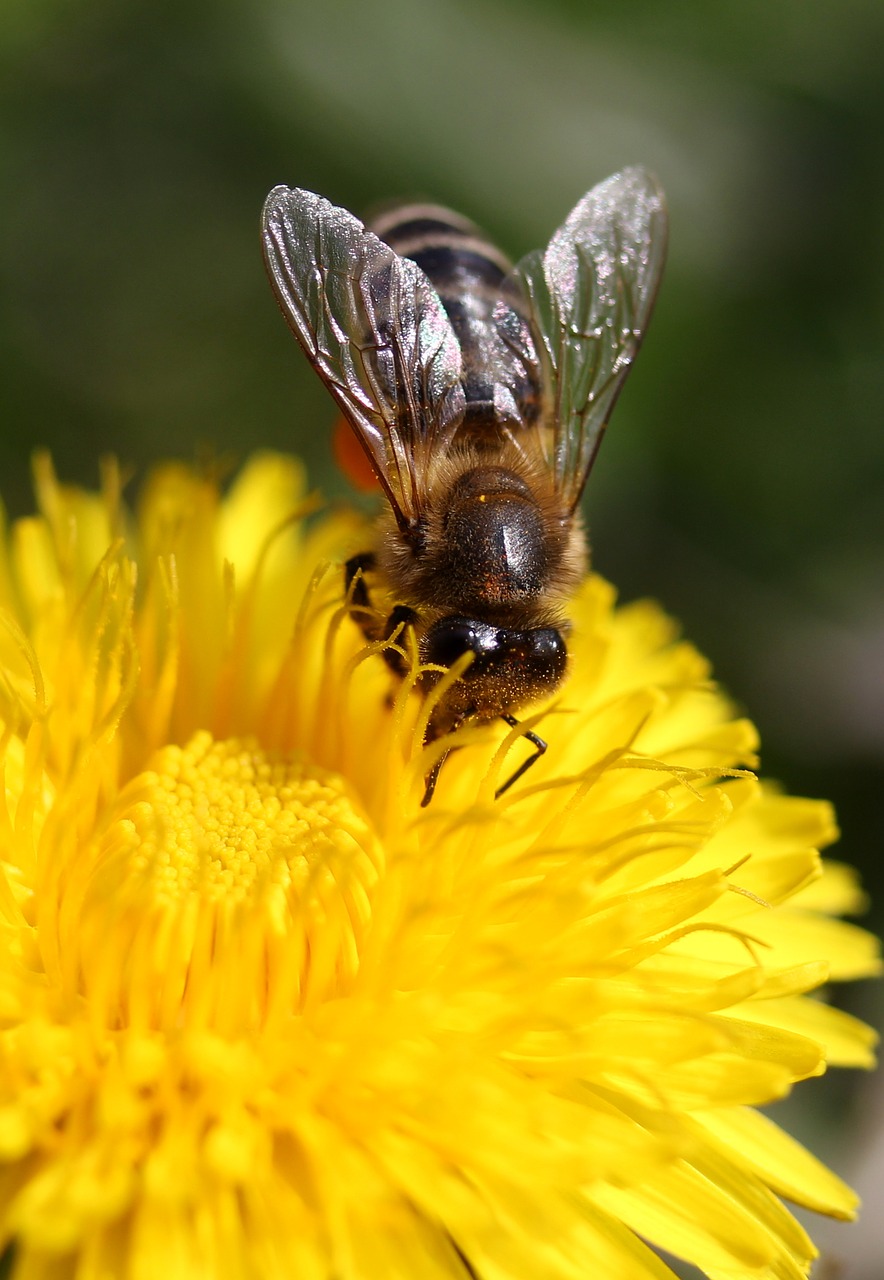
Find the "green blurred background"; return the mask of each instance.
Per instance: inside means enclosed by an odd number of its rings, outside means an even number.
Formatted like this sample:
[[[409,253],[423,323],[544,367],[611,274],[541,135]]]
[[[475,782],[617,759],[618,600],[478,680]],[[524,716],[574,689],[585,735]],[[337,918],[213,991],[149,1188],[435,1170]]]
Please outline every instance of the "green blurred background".
[[[327,494],[345,491],[330,462],[331,404],[283,324],[264,278],[257,239],[262,197],[277,182],[306,186],[357,212],[387,196],[425,194],[469,213],[515,256],[543,243],[586,188],[629,162],[653,166],[670,195],[671,256],[654,323],[589,485],[586,503],[597,567],[617,582],[624,597],[655,595],[677,616],[763,731],[765,770],[795,791],[834,798],[845,830],[839,854],[860,866],[881,904],[884,814],[884,362],[882,356],[884,257],[884,5],[875,0],[747,0],[741,3],[496,0],[325,0],[151,0],[5,0],[0,21],[0,435],[3,496],[14,515],[30,508],[29,454],[48,444],[64,477],[94,484],[97,455],[112,450],[141,474],[154,458],[206,448],[238,459],[262,445],[301,451]],[[825,1093],[813,1085],[793,1122],[850,1174],[862,1154],[849,1143],[880,1104],[868,1083],[846,1078]],[[875,1021],[880,994],[870,987],[838,998]]]

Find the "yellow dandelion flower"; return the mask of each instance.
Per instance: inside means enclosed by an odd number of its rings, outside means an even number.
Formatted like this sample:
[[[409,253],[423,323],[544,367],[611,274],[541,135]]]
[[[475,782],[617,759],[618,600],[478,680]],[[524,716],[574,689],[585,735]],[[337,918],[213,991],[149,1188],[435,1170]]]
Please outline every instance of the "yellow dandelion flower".
[[[553,749],[496,803],[493,789],[526,744],[490,727],[463,731],[430,806],[422,810],[421,700],[394,681],[345,614],[339,565],[364,534],[355,515],[334,515],[304,529],[304,477],[290,459],[255,458],[223,499],[211,478],[179,465],[157,471],[130,521],[110,467],[99,495],[62,488],[44,459],[38,466],[39,514],[4,533],[0,555],[0,720],[3,766],[0,985],[0,1222],[16,1276],[110,1280],[390,1279],[647,1280],[672,1275],[656,1250],[688,1260],[710,1277],[805,1277],[816,1250],[782,1200],[846,1219],[856,1210],[852,1192],[755,1108],[830,1065],[869,1066],[872,1033],[811,995],[823,982],[876,972],[876,949],[865,933],[832,917],[862,904],[852,873],[817,854],[837,834],[828,805],[786,797],[749,775],[756,737],[710,682],[707,665],[652,604],[616,608],[610,587],[591,576],[574,604],[573,674],[543,719]]]

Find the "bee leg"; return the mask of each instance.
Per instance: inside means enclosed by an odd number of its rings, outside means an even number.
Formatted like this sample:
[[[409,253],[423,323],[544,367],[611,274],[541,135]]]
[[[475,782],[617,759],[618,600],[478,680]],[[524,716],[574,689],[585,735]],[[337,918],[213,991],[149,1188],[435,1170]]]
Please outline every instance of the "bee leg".
[[[524,760],[508,779],[495,791],[495,799],[497,799],[509,789],[546,751],[548,746],[547,742],[530,730],[523,730],[522,734],[536,749],[533,755]],[[505,714],[500,718],[512,728],[518,727],[519,721],[511,715]]]
[[[384,630],[384,639],[389,640],[398,632],[397,643],[401,643],[402,633],[407,626],[416,624],[417,615],[414,610],[404,605],[396,605],[390,614]],[[382,655],[387,664],[396,675],[403,677],[407,674],[410,668],[410,664],[407,658],[395,648],[391,646],[385,649]]]
[[[432,799],[442,767],[452,751],[450,747],[439,757],[425,777],[425,790],[424,795],[421,801],[421,807],[427,807]]]
[[[478,1280],[477,1273],[468,1258],[458,1245],[451,1234],[446,1232],[447,1239],[463,1269],[464,1276],[471,1280]]]
[[[453,721],[447,717],[443,725],[431,715],[424,734],[423,744],[426,748],[444,734],[448,735],[450,741],[453,733],[463,721],[463,716],[456,717]],[[421,804],[422,808],[428,806],[433,797],[441,771],[445,763],[456,747],[447,747],[435,762],[425,776],[425,789]]]
[[[344,568],[345,576],[345,588],[350,604],[350,615],[359,627],[367,641],[389,640],[408,625],[413,625],[417,620],[416,612],[403,604],[395,606],[383,627],[379,625],[376,614],[372,614],[371,595],[364,575],[376,569],[376,557],[371,551],[355,555],[346,561]],[[392,671],[401,677],[408,673],[410,663],[395,649],[391,647],[384,650],[382,656]]]
[[[372,552],[365,552],[350,557],[345,563],[344,569],[345,581],[345,589],[351,604],[351,614],[369,639],[366,627],[370,625],[370,621],[361,611],[370,607],[370,595],[364,575],[376,568],[376,555]]]
[[[548,743],[531,730],[523,730],[522,734],[535,748],[534,753],[521,763],[512,774],[495,792],[495,799],[499,798],[548,750]],[[447,759],[455,748],[449,748],[440,756],[426,776],[425,781],[425,790],[420,807],[426,807],[433,797],[441,770]],[[500,718],[512,728],[518,727],[519,722],[515,717],[503,714]],[[428,733],[425,742],[426,746],[436,736]]]

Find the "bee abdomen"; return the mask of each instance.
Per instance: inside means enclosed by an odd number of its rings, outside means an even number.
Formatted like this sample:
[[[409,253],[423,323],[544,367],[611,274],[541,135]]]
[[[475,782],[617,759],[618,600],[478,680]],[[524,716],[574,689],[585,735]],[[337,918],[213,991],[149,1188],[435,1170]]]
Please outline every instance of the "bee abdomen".
[[[460,345],[463,365],[463,383],[467,405],[464,428],[475,437],[494,432],[501,398],[494,388],[502,386],[512,390],[523,420],[532,417],[538,394],[528,371],[504,340],[493,314],[501,302],[501,287],[512,266],[509,260],[471,221],[438,205],[410,204],[392,208],[374,220],[369,228],[402,257],[408,257],[420,267],[438,294]],[[505,305],[526,320],[520,299],[507,290]]]
[[[474,282],[479,288],[486,287],[495,300],[500,282],[512,266],[506,256],[469,220],[438,205],[410,204],[390,209],[370,223],[370,229],[399,254],[417,262],[442,297],[447,290],[461,291],[466,281]]]

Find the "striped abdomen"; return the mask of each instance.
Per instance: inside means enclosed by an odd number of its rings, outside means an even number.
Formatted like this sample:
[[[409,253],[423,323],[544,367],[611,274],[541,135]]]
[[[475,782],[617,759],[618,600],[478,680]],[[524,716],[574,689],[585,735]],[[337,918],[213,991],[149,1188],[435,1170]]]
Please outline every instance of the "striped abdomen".
[[[463,382],[467,405],[463,429],[473,436],[488,433],[497,437],[499,425],[528,425],[537,415],[538,390],[531,372],[513,346],[504,340],[492,314],[501,302],[501,285],[511,268],[510,262],[469,220],[441,206],[410,203],[387,210],[370,224],[370,229],[402,257],[410,258],[420,267],[438,293],[462,350]],[[507,305],[524,319],[519,299],[507,296]]]

